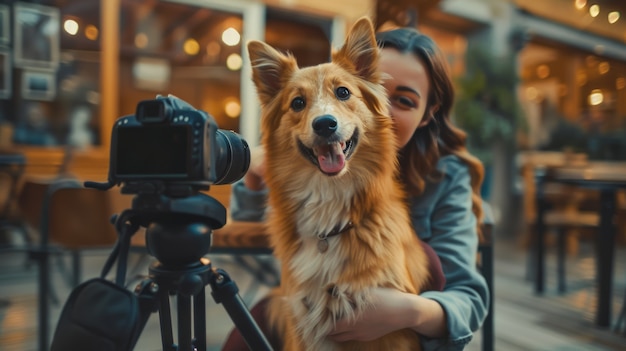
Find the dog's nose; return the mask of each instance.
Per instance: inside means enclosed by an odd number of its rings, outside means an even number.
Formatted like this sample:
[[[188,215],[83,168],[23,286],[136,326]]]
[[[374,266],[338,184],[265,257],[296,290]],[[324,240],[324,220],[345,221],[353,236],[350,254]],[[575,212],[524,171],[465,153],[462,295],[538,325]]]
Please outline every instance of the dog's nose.
[[[318,117],[314,119],[312,125],[315,133],[320,136],[327,137],[331,135],[336,132],[337,128],[337,122],[336,118],[330,115],[324,115]]]

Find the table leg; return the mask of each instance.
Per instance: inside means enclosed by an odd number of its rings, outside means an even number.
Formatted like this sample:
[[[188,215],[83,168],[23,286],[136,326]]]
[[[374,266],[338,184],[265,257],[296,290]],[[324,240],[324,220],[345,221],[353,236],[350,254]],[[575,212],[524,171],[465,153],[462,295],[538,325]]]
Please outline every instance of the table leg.
[[[544,284],[545,280],[544,276],[545,266],[545,260],[544,255],[545,249],[544,244],[545,228],[544,217],[546,206],[543,189],[544,185],[544,180],[543,176],[536,176],[536,204],[537,214],[535,232],[535,268],[535,292],[541,295],[544,291]]]
[[[598,302],[597,318],[596,322],[599,327],[609,327],[611,322],[612,285],[615,237],[615,227],[613,222],[613,218],[615,213],[616,195],[614,190],[606,189],[602,189],[600,196],[600,228],[597,238],[597,256]]]

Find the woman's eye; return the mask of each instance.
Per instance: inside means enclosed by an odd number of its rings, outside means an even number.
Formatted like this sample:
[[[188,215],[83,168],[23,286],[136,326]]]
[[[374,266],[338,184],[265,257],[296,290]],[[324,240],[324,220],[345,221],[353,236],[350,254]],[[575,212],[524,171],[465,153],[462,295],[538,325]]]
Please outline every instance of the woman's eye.
[[[392,103],[399,107],[408,108],[415,108],[416,104],[409,98],[404,96],[398,96],[392,99]]]
[[[350,92],[346,87],[338,87],[337,89],[336,87],[335,93],[336,97],[340,100],[346,100],[350,97],[351,93]]]
[[[303,97],[297,97],[293,99],[290,106],[292,107],[290,108],[296,112],[302,111],[306,106],[306,103]]]

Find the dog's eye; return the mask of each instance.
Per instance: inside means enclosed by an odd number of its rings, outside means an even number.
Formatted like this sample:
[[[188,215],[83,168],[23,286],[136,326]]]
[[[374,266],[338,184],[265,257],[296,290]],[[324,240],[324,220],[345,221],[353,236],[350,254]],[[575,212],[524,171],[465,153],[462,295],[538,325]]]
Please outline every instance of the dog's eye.
[[[350,96],[351,94],[349,90],[345,87],[338,87],[335,91],[335,93],[336,97],[340,100],[347,100]]]
[[[293,99],[291,103],[291,108],[296,112],[302,111],[305,108],[306,104],[305,99],[301,97],[297,97]]]

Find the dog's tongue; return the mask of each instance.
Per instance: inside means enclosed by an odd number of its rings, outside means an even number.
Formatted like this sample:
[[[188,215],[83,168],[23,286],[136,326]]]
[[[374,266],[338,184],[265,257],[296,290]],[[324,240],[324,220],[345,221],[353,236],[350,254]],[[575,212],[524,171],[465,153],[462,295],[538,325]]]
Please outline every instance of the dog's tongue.
[[[323,172],[328,173],[336,173],[342,170],[345,165],[345,157],[343,153],[342,147],[342,143],[332,143],[334,144],[323,145],[317,147],[317,152],[318,162],[320,167]]]

